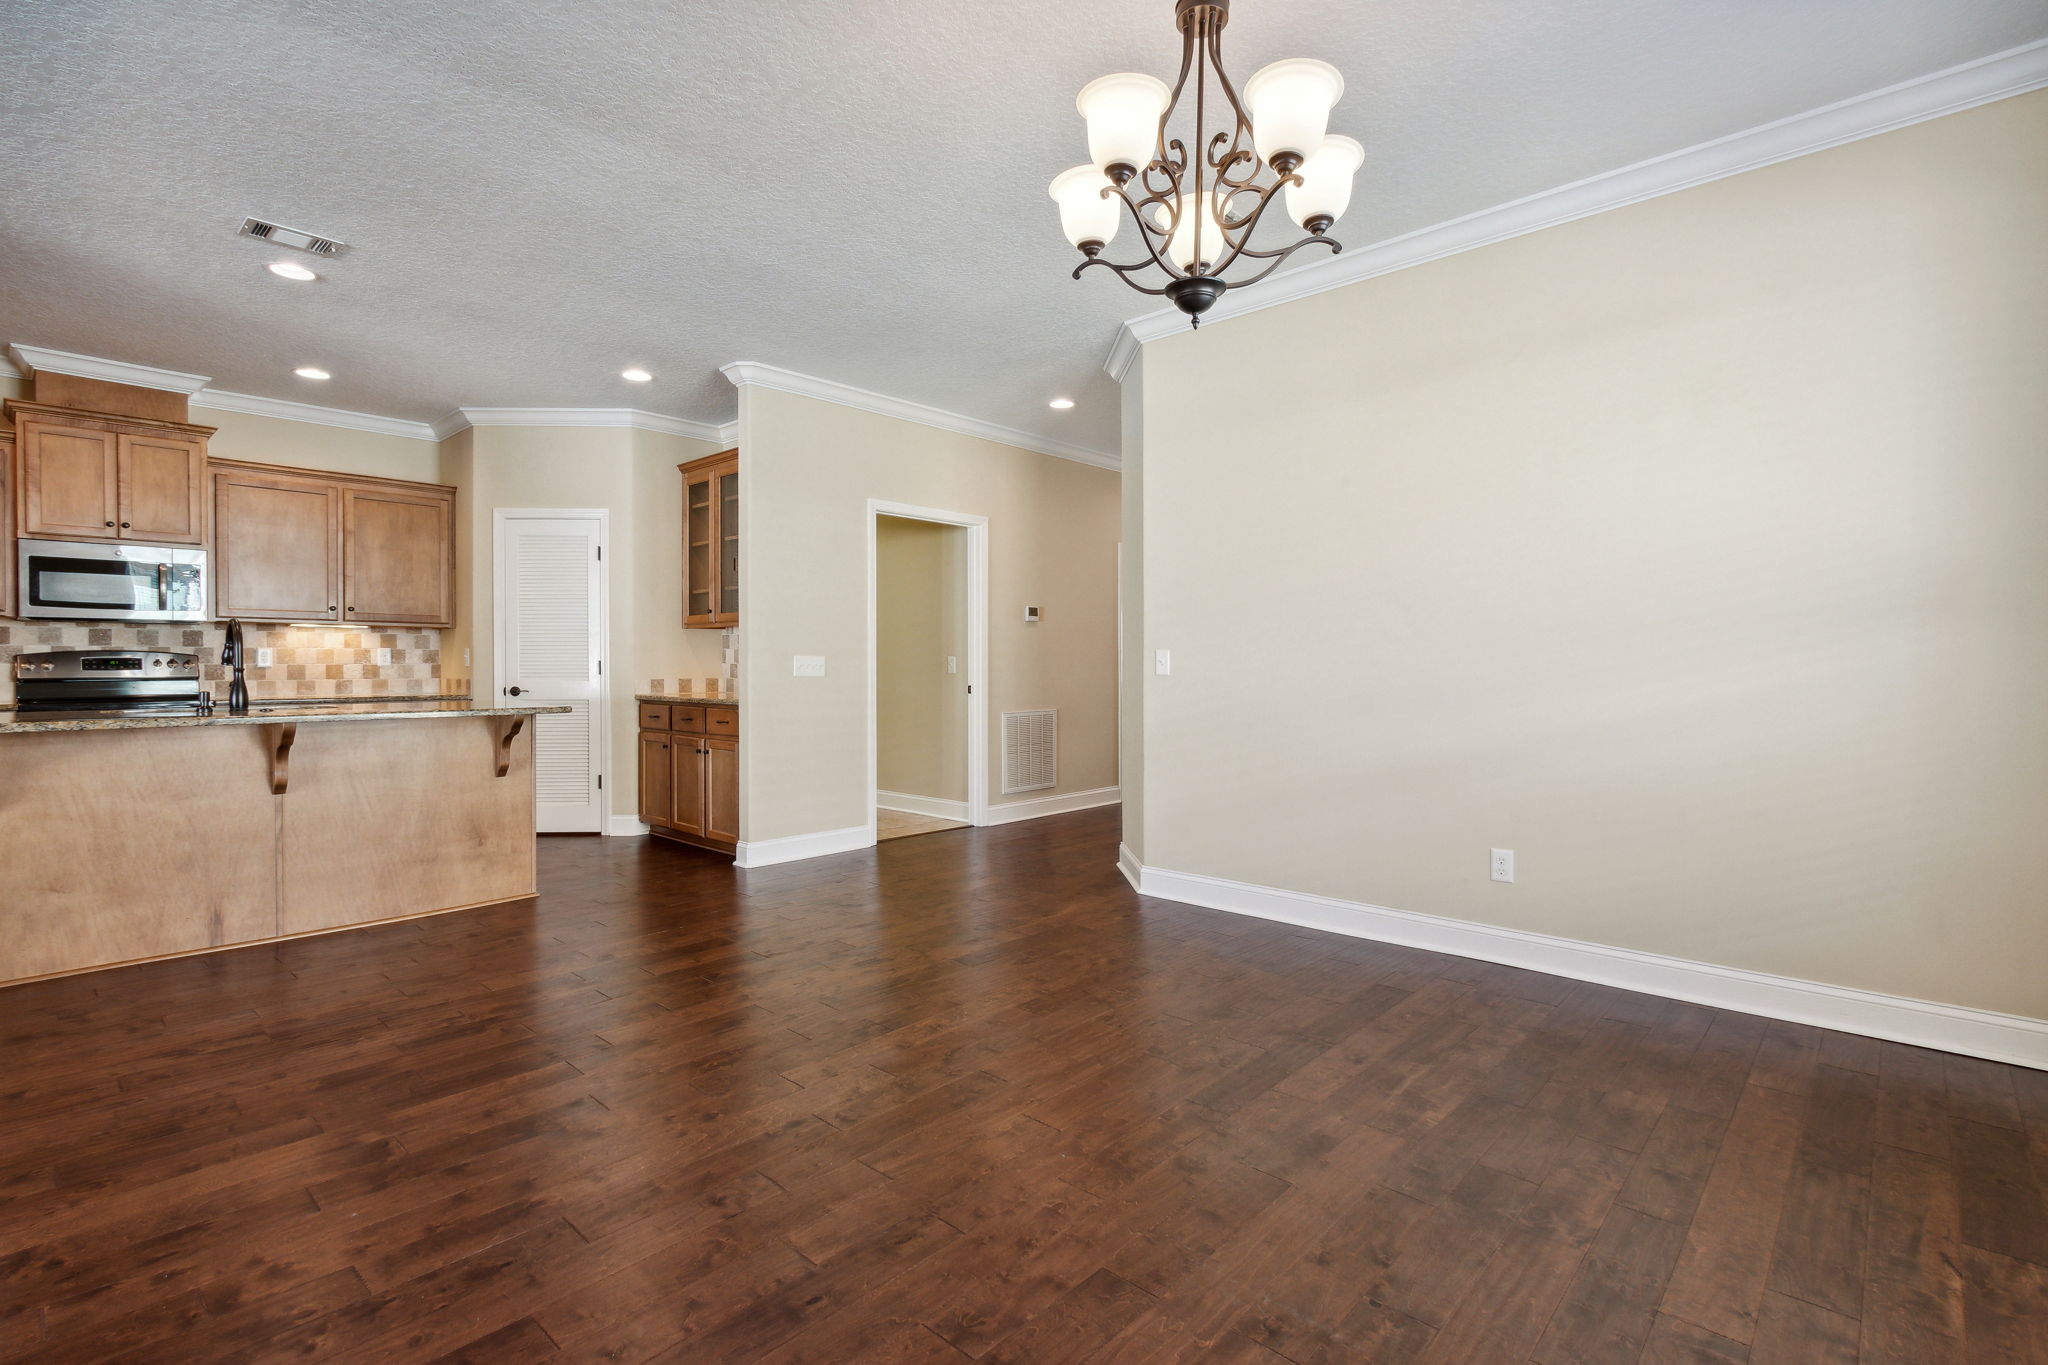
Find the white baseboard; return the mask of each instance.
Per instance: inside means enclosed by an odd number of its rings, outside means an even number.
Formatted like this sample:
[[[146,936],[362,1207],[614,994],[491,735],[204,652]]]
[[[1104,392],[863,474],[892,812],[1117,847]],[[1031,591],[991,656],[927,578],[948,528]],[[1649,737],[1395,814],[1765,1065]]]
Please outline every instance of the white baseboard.
[[[1029,800],[1011,802],[990,806],[986,813],[986,825],[997,825],[1111,805],[1120,802],[1120,787],[1106,787]]]
[[[1140,889],[1143,869],[1137,856],[1126,844],[1119,843],[1117,870],[1131,885],[1134,889]]]
[[[735,865],[742,868],[754,868],[847,852],[872,847],[876,841],[873,826],[863,825],[758,841],[741,841],[736,846]]]
[[[634,815],[613,815],[609,816],[609,821],[604,833],[609,836],[643,836],[649,833],[650,827]]]
[[[2048,1021],[1826,984],[1182,872],[1141,865],[1136,881],[1141,894],[1362,938],[1398,943],[1691,1002],[2048,1071]]]
[[[969,820],[969,806],[967,802],[896,792],[877,790],[876,803],[879,808],[952,820],[965,821]]]

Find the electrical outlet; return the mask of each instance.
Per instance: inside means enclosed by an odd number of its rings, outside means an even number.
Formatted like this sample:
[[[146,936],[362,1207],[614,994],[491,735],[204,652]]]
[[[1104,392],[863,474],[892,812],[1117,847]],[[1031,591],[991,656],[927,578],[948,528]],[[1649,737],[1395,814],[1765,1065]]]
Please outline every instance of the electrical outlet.
[[[1491,850],[1490,876],[1492,880],[1505,883],[1513,883],[1515,879],[1514,864],[1515,855],[1513,850],[1495,848]]]
[[[388,648],[378,648],[376,652],[376,664],[381,665],[388,665],[392,663],[392,650]]]
[[[822,677],[826,675],[826,661],[824,656],[793,656],[793,677]]]
[[[1162,676],[1170,675],[1172,671],[1171,651],[1167,649],[1157,649],[1155,653],[1155,674]]]
[[[259,667],[272,666],[274,658],[274,650],[270,648],[259,648],[254,651],[255,657],[255,664]]]

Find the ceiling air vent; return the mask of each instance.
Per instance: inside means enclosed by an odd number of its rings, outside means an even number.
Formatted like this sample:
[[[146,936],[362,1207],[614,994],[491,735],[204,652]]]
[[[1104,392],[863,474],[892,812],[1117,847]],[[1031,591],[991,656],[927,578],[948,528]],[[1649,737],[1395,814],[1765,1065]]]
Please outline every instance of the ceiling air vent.
[[[246,219],[240,229],[240,233],[260,240],[326,257],[338,256],[348,250],[344,243],[306,231],[268,222],[251,217]]]

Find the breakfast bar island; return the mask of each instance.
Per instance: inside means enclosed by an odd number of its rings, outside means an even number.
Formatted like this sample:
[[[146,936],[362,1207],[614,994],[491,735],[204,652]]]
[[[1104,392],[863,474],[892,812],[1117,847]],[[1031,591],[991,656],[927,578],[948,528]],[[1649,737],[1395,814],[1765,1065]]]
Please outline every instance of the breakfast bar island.
[[[252,944],[523,898],[536,893],[532,717],[566,707],[476,707],[465,701],[257,705],[245,713],[45,718],[0,711],[0,985],[122,963]]]

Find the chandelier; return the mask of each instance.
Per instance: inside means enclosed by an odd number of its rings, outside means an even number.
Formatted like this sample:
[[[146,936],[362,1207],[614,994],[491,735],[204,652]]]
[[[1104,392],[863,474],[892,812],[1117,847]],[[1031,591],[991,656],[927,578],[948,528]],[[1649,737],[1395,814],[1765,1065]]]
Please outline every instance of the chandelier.
[[[1286,59],[1261,68],[1245,84],[1242,98],[1223,70],[1219,36],[1228,19],[1228,0],[1176,0],[1175,19],[1183,38],[1180,73],[1172,87],[1142,72],[1105,75],[1082,88],[1076,106],[1087,122],[1090,162],[1061,173],[1050,186],[1068,240],[1087,257],[1072,274],[1103,266],[1139,292],[1167,297],[1196,324],[1227,288],[1257,283],[1304,246],[1342,247],[1326,233],[1346,209],[1365,149],[1350,137],[1326,133],[1329,111],[1343,93],[1343,77],[1332,65],[1312,59]],[[1270,204],[1283,190],[1288,214],[1307,235],[1281,248],[1256,249],[1249,242]],[[1128,265],[1112,262],[1101,254],[1114,238],[1126,208],[1135,224],[1142,253]],[[1193,94],[1193,143],[1167,136],[1183,95]],[[1219,89],[1218,130],[1211,135],[1210,76]],[[1227,281],[1225,275],[1243,261],[1251,273]]]

